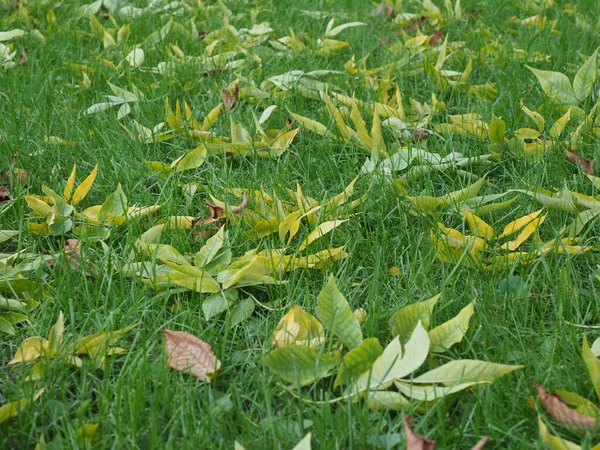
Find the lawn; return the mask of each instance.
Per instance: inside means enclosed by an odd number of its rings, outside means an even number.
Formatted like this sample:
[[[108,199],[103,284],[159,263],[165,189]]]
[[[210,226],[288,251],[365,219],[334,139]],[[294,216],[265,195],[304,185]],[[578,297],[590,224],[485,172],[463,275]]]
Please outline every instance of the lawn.
[[[350,449],[434,448],[421,435],[445,449],[468,449],[487,435],[486,449],[598,449],[600,378],[600,240],[600,178],[595,176],[594,161],[600,159],[600,82],[597,78],[600,6],[592,0],[414,0],[378,2],[342,0],[265,1],[255,0],[99,0],[90,4],[73,0],[0,0],[0,448],[105,448]]]

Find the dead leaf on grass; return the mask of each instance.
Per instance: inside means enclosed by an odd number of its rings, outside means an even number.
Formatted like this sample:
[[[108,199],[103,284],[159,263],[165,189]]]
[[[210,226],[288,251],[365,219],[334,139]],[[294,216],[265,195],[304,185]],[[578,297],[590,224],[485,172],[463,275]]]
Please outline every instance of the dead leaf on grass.
[[[198,338],[186,332],[170,330],[163,330],[162,332],[165,337],[165,347],[168,353],[168,363],[171,368],[194,376],[203,381],[210,381],[211,377],[220,369],[221,363],[214,354],[210,345]]]
[[[578,431],[597,430],[599,425],[595,418],[583,415],[572,409],[565,403],[559,395],[550,393],[537,383],[534,383],[535,388],[546,411],[557,421],[574,430]]]

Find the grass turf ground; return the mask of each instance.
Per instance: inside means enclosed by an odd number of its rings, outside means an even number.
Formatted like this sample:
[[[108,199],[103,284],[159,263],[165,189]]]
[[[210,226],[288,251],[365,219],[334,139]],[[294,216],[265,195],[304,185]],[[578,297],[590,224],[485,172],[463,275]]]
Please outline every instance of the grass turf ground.
[[[291,448],[310,430],[314,448],[387,448],[381,435],[403,446],[402,411],[370,411],[365,403],[313,404],[302,400],[320,398],[319,385],[301,390],[301,400],[289,394],[263,363],[274,327],[294,302],[313,312],[316,297],[327,279],[326,271],[291,271],[286,284],[266,286],[252,292],[270,308],[257,307],[251,318],[230,329],[223,315],[205,321],[201,294],[153,290],[120,272],[137,238],[161,217],[206,214],[202,193],[186,198],[179,185],[194,181],[218,198],[226,197],[225,188],[280,190],[301,184],[306,195],[321,199],[339,193],[358,175],[367,155],[359,147],[325,139],[302,128],[291,147],[278,158],[213,156],[197,169],[161,178],[150,172],[144,160],[171,161],[191,147],[184,139],[149,144],[133,140],[122,126],[131,130],[131,118],[149,127],[164,120],[164,100],[184,100],[202,116],[221,101],[221,91],[240,75],[257,81],[293,70],[337,70],[326,79],[340,91],[369,102],[377,98],[377,90],[365,87],[365,78],[343,69],[349,58],[369,55],[367,67],[396,64],[391,74],[406,100],[428,101],[434,92],[447,108],[431,122],[445,124],[448,115],[477,112],[488,121],[492,113],[505,119],[509,131],[532,124],[520,110],[520,101],[554,119],[560,117],[525,64],[568,73],[569,78],[598,45],[599,6],[592,1],[559,2],[463,1],[461,20],[426,21],[418,26],[427,35],[439,28],[454,46],[446,68],[462,71],[470,55],[474,62],[472,84],[494,83],[499,95],[489,102],[455,89],[440,90],[433,78],[418,70],[413,74],[401,62],[406,52],[389,50],[390,43],[403,42],[418,33],[372,12],[376,6],[366,1],[225,1],[236,29],[268,21],[276,38],[289,34],[289,28],[315,42],[332,16],[340,23],[357,20],[369,25],[347,29],[337,37],[350,45],[335,56],[277,51],[266,43],[248,49],[247,63],[238,69],[205,73],[203,66],[188,63],[163,74],[128,66],[116,71],[101,59],[118,63],[139,42],[146,54],[142,68],[151,68],[168,59],[169,44],[176,44],[188,55],[201,55],[206,45],[198,35],[177,28],[156,44],[145,39],[171,19],[209,33],[223,26],[225,13],[217,7],[205,15],[194,1],[180,14],[150,12],[131,19],[112,15],[119,25],[132,24],[126,42],[108,50],[90,31],[89,17],[77,13],[81,3],[72,0],[15,2],[0,1],[0,32],[20,28],[30,33],[9,42],[19,56],[27,46],[27,61],[12,68],[0,68],[0,152],[3,170],[8,170],[10,157],[18,149],[18,166],[29,171],[26,188],[13,179],[7,187],[14,198],[0,216],[0,229],[20,230],[18,236],[0,245],[7,254],[21,249],[37,254],[62,251],[65,236],[34,236],[27,228],[25,193],[40,193],[42,183],[61,193],[75,161],[81,175],[99,166],[98,177],[85,205],[100,204],[120,184],[133,204],[165,204],[158,213],[112,230],[105,249],[91,242],[86,251],[99,270],[94,276],[62,266],[40,268],[31,276],[45,284],[52,298],[43,300],[13,336],[3,335],[0,345],[0,404],[11,402],[32,391],[21,368],[7,365],[21,342],[29,336],[45,336],[63,310],[69,339],[141,323],[121,341],[128,353],[111,358],[104,370],[76,369],[59,361],[52,362],[40,382],[47,391],[19,415],[0,426],[2,448],[32,448],[42,434],[58,448],[78,447],[77,430],[92,422],[100,425],[91,448],[232,448],[234,439],[248,448]],[[530,265],[509,265],[495,271],[438,261],[428,233],[437,221],[459,223],[454,214],[412,216],[410,205],[385,178],[362,176],[356,184],[357,198],[368,191],[366,200],[328,240],[346,247],[349,257],[330,268],[352,308],[364,308],[370,314],[363,326],[365,335],[390,341],[389,319],[400,307],[442,293],[434,322],[448,320],[475,297],[477,308],[463,342],[451,348],[442,359],[468,358],[525,366],[488,386],[440,400],[425,413],[415,415],[415,430],[438,441],[440,448],[469,448],[484,434],[492,438],[485,448],[542,448],[531,398],[535,379],[551,390],[566,389],[594,398],[580,351],[583,330],[566,323],[599,324],[597,253],[543,256]],[[564,143],[547,150],[537,162],[505,152],[490,167],[470,169],[489,181],[488,193],[536,187],[591,193],[589,179],[564,157]],[[224,366],[210,385],[168,368],[160,331],[166,328],[187,331],[210,343]],[[223,113],[251,128],[250,114],[277,102],[281,107],[270,120],[283,128],[287,109],[335,127],[321,102],[295,93],[282,100],[240,101],[234,110]],[[129,89],[133,82],[147,97],[120,121],[113,110],[85,116],[84,112],[110,92],[107,82]],[[488,141],[468,136],[434,133],[420,145],[443,156],[455,150],[470,156],[488,154]],[[465,187],[467,183],[453,172],[436,171],[411,180],[411,193],[438,196]],[[536,202],[524,196],[493,220],[502,224],[540,208]],[[243,224],[227,226],[235,255],[256,246]],[[546,221],[546,236],[553,239],[572,219],[572,214],[551,210]],[[190,233],[178,232],[169,238],[181,252],[196,252],[201,245]],[[537,13],[557,22],[556,28],[515,23],[511,17],[525,18]],[[586,245],[597,245],[599,226],[593,222],[583,232]],[[591,160],[600,156],[596,140],[577,148]],[[91,85],[80,87],[81,71],[66,63],[85,64]],[[228,135],[229,120],[222,117],[213,128],[217,135]],[[405,1],[404,11],[421,13],[421,3]],[[384,130],[388,148],[401,145],[392,134]],[[73,145],[53,145],[45,137],[57,136]],[[98,15],[105,28],[114,27],[102,9]],[[556,432],[577,441],[577,437],[555,425]],[[266,237],[262,245],[278,245],[275,237]],[[312,17],[303,11],[324,11],[323,17]],[[519,276],[518,290],[505,286]],[[536,51],[551,58],[536,62]],[[389,275],[391,267],[399,267],[399,275]],[[31,32],[40,29],[44,39]]]

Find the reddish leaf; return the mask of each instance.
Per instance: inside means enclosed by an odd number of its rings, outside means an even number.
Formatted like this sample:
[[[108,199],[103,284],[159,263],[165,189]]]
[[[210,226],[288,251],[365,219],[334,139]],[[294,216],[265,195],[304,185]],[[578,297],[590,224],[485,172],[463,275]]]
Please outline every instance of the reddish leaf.
[[[87,259],[84,252],[82,251],[80,243],[78,239],[67,239],[65,242],[65,253],[66,261],[71,270],[84,272],[87,277],[98,274],[99,272],[97,268],[90,262]],[[45,263],[50,267],[54,267],[58,264],[54,259],[50,259]]]
[[[22,65],[26,64],[28,56],[28,47],[24,47],[24,48],[19,58],[19,64]]]
[[[435,449],[436,442],[423,437],[412,430],[411,426],[412,418],[408,415],[404,417],[404,426],[406,441],[406,450],[431,450]]]
[[[429,42],[429,46],[433,47],[436,44],[442,39],[442,33],[441,29],[437,29],[434,34],[430,37]]]
[[[480,439],[472,449],[473,450],[482,450],[487,442],[489,441],[489,437],[488,436],[484,436],[484,437]]]
[[[577,431],[598,430],[599,424],[594,418],[583,415],[572,409],[565,403],[559,395],[547,392],[542,386],[534,382],[535,388],[545,409],[556,421],[560,422],[570,428]]]
[[[416,142],[427,139],[429,137],[429,133],[425,130],[421,129],[416,129],[413,133],[411,137],[411,142]]]
[[[1,185],[0,186],[0,204],[4,203],[10,200],[10,195],[6,189]]]
[[[162,332],[165,337],[165,347],[168,353],[168,363],[171,368],[194,376],[203,381],[210,381],[211,376],[220,370],[221,363],[214,354],[209,344],[186,332],[169,330],[163,330]]]
[[[228,110],[232,110],[237,104],[239,96],[239,88],[236,83],[232,93],[229,89],[223,89],[222,92],[223,106]]]
[[[576,165],[585,172],[590,175],[594,175],[594,161],[585,159],[580,156],[569,151],[566,151],[566,158],[571,162]]]

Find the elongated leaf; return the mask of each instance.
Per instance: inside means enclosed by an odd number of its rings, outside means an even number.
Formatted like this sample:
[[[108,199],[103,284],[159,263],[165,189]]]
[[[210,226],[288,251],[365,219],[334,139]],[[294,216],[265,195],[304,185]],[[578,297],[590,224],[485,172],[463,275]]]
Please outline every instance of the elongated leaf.
[[[538,424],[540,432],[540,436],[545,443],[553,450],[581,450],[581,446],[553,435],[549,432],[548,428],[543,421],[539,415],[538,418]]]
[[[35,401],[45,392],[45,388],[42,388],[35,393],[32,399],[27,398],[23,398],[17,401],[5,404],[0,407],[0,424],[1,424],[10,418],[18,415],[21,410],[31,401]]]
[[[86,197],[92,186],[94,182],[97,175],[98,165],[96,164],[94,168],[88,177],[76,188],[72,198],[71,203],[74,206],[78,204],[82,200]]]
[[[465,333],[468,329],[469,323],[473,313],[475,302],[472,302],[461,310],[458,315],[428,332],[431,343],[431,347],[430,351],[436,353],[442,353],[463,339]]]
[[[271,371],[288,382],[296,385],[305,386],[314,382],[326,376],[337,365],[337,361],[329,355],[322,353],[311,347],[305,346],[292,345],[278,348],[267,355],[264,359],[266,365]]]
[[[316,240],[329,233],[336,228],[348,220],[335,220],[333,221],[329,221],[322,223],[315,228],[298,247],[298,251],[302,251],[309,245]]]
[[[362,332],[358,320],[354,315],[347,301],[341,292],[338,290],[335,278],[331,275],[327,284],[318,296],[316,314],[325,327],[331,331],[344,342],[350,350],[359,346],[362,340]]]
[[[433,401],[445,396],[467,389],[476,385],[481,384],[480,382],[470,382],[458,384],[450,386],[420,385],[402,381],[396,381],[394,384],[400,393],[405,396],[420,401]]]
[[[588,345],[587,336],[584,336],[583,341],[582,349],[582,353],[583,359],[585,364],[591,381],[598,396],[600,397],[600,361],[594,354]]]
[[[576,96],[579,101],[582,102],[589,96],[596,80],[598,63],[597,58],[597,54],[598,50],[596,50],[579,69],[575,76],[573,83],[573,89]]]
[[[113,216],[124,216],[127,211],[127,198],[121,187],[121,184],[119,183],[116,190],[108,196],[102,205],[100,210],[98,214],[98,219],[101,221],[111,221]]]
[[[562,104],[577,105],[579,101],[567,76],[559,72],[547,71],[536,69],[529,66],[526,66],[537,78],[544,92],[553,100],[558,103]]]
[[[478,382],[492,382],[501,377],[515,370],[522,368],[523,366],[506,365],[474,360],[454,360],[427,372],[411,380],[414,383],[423,383],[427,384],[440,383],[449,386],[461,383]]]

